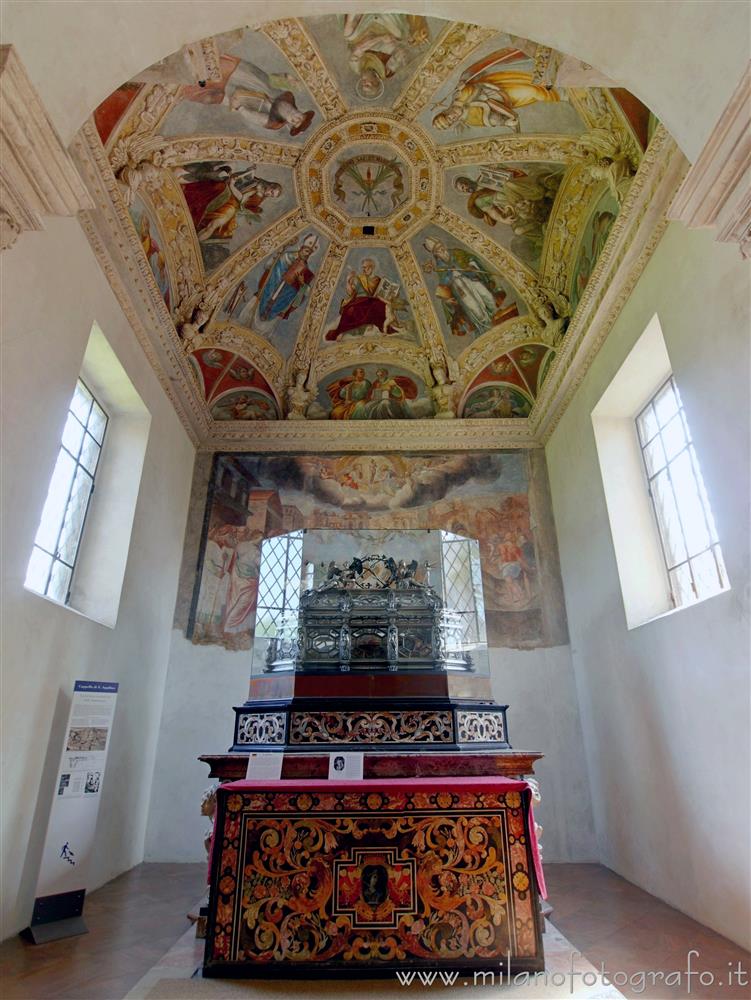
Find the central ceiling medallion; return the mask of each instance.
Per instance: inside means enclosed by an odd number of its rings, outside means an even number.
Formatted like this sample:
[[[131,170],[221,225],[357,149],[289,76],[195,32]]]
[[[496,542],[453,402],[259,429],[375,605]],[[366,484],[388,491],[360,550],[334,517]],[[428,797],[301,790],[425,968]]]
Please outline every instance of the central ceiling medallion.
[[[431,143],[419,128],[395,121],[387,115],[377,115],[354,113],[319,131],[297,165],[297,187],[306,206],[327,233],[338,241],[375,243],[401,241],[424,223],[435,207],[436,187],[431,166]]]

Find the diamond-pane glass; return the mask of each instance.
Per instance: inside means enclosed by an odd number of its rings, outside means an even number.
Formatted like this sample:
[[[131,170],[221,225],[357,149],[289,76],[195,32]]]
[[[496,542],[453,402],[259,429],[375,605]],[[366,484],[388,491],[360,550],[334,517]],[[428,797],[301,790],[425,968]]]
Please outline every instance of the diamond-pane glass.
[[[444,533],[442,550],[443,554],[444,595],[446,608],[463,614],[465,623],[465,642],[476,642],[479,638],[475,598],[476,584],[473,572],[472,559],[472,548],[470,540]]]
[[[274,537],[264,540],[262,547],[255,633],[260,637],[271,637],[277,634],[285,618],[298,610],[302,571],[302,531]]]

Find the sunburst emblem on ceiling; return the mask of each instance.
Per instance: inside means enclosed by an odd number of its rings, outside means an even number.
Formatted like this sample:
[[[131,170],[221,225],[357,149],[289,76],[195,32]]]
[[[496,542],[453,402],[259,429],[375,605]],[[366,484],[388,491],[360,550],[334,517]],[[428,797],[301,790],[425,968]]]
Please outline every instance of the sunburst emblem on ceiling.
[[[646,108],[585,65],[533,42],[488,29],[419,15],[374,13],[289,19],[204,40],[160,62],[114,92],[95,112],[94,121],[118,187],[113,206],[161,318],[165,337],[191,377],[185,383],[208,422],[280,419],[359,420],[482,417],[513,421],[531,416],[545,381],[568,349],[567,332],[612,231],[623,224],[621,210],[656,123]]]

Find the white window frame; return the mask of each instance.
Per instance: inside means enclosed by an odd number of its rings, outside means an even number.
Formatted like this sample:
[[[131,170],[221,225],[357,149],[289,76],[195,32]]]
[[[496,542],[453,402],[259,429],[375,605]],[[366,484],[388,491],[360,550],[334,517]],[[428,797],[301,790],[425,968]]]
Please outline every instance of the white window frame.
[[[641,452],[647,490],[660,541],[660,547],[673,607],[677,609],[708,598],[728,589],[726,570],[712,513],[678,386],[672,373],[653,394],[636,416],[634,423]],[[690,456],[692,476],[698,498],[709,543],[702,548],[692,548],[686,525],[687,512],[681,493],[676,489],[671,470],[684,452]],[[677,514],[677,522],[686,557],[672,562],[666,546],[666,539],[669,526],[665,523],[655,496],[654,483],[664,470]],[[717,587],[703,592],[697,582],[695,567],[697,560],[707,552],[711,552],[717,576]],[[683,429],[684,444],[668,459],[668,443],[663,432],[677,417]],[[662,424],[656,411],[655,404],[669,386],[672,391],[677,407],[677,412]],[[693,600],[683,600],[674,583],[675,576],[684,566],[688,571]],[[665,461],[652,471],[648,455],[648,448],[659,439]],[[642,430],[644,415],[651,410],[657,429],[649,438]]]
[[[96,477],[105,443],[110,416],[83,379],[79,377],[66,417],[66,430],[71,422],[80,426],[83,432],[75,455],[66,442],[64,431],[58,454],[58,462],[63,453],[67,454],[74,463],[68,494],[61,509],[49,513],[46,503],[33,545],[29,565],[30,570],[35,551],[43,553],[51,559],[43,588],[36,587],[27,579],[26,586],[41,596],[69,605],[77,565],[92,499],[96,486]],[[89,482],[83,515],[70,562],[62,557],[60,545],[73,497],[73,490],[80,471]],[[56,564],[64,566],[69,572],[66,590],[62,600],[49,592]],[[40,544],[39,538],[44,536],[45,522],[53,513],[58,523],[55,543],[51,550]],[[76,412],[73,406],[80,386],[90,399],[85,421]],[[81,459],[84,445],[89,438],[93,442],[96,457],[91,470]],[[96,408],[105,417],[100,440],[92,430],[91,423]]]

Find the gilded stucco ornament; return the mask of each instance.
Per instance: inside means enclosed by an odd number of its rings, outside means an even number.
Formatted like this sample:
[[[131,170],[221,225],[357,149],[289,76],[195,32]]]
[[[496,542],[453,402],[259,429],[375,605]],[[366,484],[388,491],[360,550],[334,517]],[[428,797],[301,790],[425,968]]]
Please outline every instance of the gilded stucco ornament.
[[[663,157],[672,157],[659,130],[644,154],[653,127],[633,97],[627,111],[608,87],[559,86],[560,54],[544,46],[479,26],[420,17],[420,44],[392,59],[401,17],[372,14],[358,29],[357,40],[344,39],[338,18],[288,19],[194,43],[176,60],[165,59],[104,103],[73,145],[97,208],[83,220],[87,234],[153,366],[193,438],[208,448],[243,441],[261,450],[289,447],[329,450],[337,437],[357,449],[430,442],[453,451],[468,442],[456,407],[480,372],[505,352],[531,343],[553,348],[529,416],[486,420],[480,426],[497,428],[487,440],[524,448],[549,426],[569,397],[568,383],[591,358],[587,330],[622,267],[635,267],[652,244],[643,231],[649,197],[669,198],[668,182],[657,183]],[[406,435],[384,417],[377,428],[324,427],[327,382],[365,365],[384,365],[420,394]],[[232,350],[258,371],[282,405],[280,421],[215,420],[194,369],[202,350]],[[390,110],[363,95],[364,66],[378,67]],[[179,65],[207,67],[204,84],[169,74]],[[462,122],[452,122],[438,114],[453,102],[464,107]],[[540,177],[556,177],[544,191]]]

